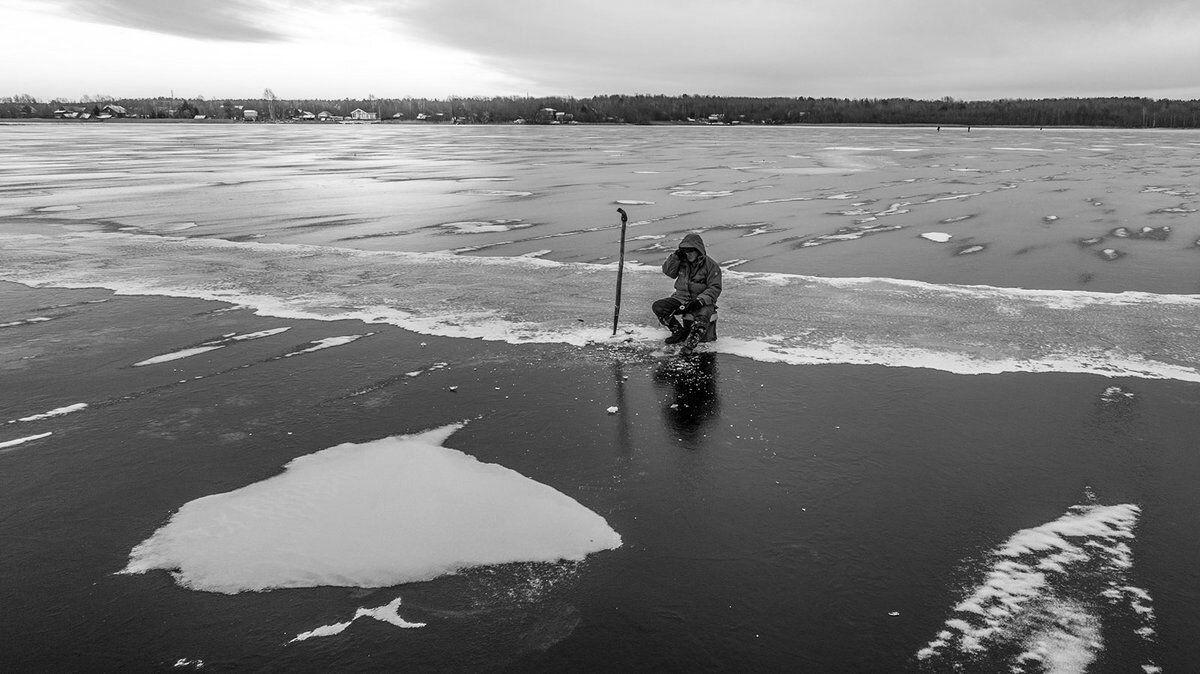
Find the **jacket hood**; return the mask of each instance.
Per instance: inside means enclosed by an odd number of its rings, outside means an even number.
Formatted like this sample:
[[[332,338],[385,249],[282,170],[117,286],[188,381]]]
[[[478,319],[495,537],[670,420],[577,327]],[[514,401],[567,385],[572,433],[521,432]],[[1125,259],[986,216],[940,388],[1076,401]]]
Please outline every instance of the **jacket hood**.
[[[706,251],[704,243],[700,235],[695,233],[690,233],[685,235],[678,247],[679,249],[688,248],[694,248],[698,250],[702,256],[706,256]]]

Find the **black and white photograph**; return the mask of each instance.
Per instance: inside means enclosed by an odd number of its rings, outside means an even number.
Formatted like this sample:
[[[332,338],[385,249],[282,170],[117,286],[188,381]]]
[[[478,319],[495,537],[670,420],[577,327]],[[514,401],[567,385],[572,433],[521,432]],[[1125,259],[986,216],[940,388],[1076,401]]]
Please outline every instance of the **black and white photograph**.
[[[1200,4],[1175,0],[1011,2],[816,0],[550,2],[546,0],[0,0],[0,672],[835,673],[1171,674],[1200,671],[1200,194]]]

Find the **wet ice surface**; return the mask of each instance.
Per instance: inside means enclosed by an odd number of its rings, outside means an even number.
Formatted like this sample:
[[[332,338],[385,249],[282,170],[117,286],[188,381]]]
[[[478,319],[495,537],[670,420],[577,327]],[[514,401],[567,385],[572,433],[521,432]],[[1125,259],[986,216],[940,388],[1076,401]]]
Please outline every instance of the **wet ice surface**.
[[[1196,162],[1200,135],[1192,132],[773,128],[122,126],[0,126],[12,162],[0,166],[0,279],[41,287],[101,287],[132,295],[213,299],[231,303],[177,318],[136,313],[141,299],[92,292],[72,303],[22,301],[0,316],[0,374],[19,383],[0,392],[0,455],[12,576],[37,591],[15,597],[27,630],[94,646],[118,644],[124,662],[211,668],[399,664],[451,671],[565,669],[603,653],[612,668],[898,671],[979,666],[1015,671],[1122,671],[1190,660],[1186,638],[1195,631],[1195,382],[1199,379]],[[353,594],[344,567],[313,576],[322,587],[216,596],[175,587],[165,572],[115,576],[133,548],[198,499],[269,483],[289,461],[353,439],[365,443],[467,419],[462,451],[550,486],[606,520],[626,544],[579,562],[488,565],[439,579]],[[656,267],[684,232],[699,230],[728,270],[718,340],[693,361],[670,361],[646,306],[669,286]],[[619,205],[630,212],[620,334],[610,337]],[[261,501],[264,521],[286,521],[294,495]],[[69,606],[78,619],[34,609],[49,600]],[[159,567],[181,571],[192,557],[175,551]],[[37,373],[60,362],[68,372],[51,385]],[[284,560],[312,559],[293,546]]]
[[[39,359],[71,357],[116,364],[94,374],[109,395],[50,402],[4,397],[27,442],[10,448],[5,493],[24,502],[41,481],[55,496],[16,508],[12,523],[50,506],[65,516],[33,520],[47,536],[85,537],[105,561],[98,564],[85,552],[23,568],[14,578],[48,572],[56,589],[36,598],[60,597],[96,625],[133,611],[115,627],[84,626],[74,637],[82,644],[121,644],[122,662],[146,662],[137,643],[166,662],[270,663],[304,669],[338,661],[407,663],[445,670],[547,668],[602,657],[621,666],[741,662],[769,669],[800,661],[868,670],[871,666],[1022,661],[1033,672],[1053,654],[1073,654],[1071,662],[1160,663],[1158,635],[1180,629],[1177,586],[1161,583],[1162,514],[1191,503],[1192,450],[1187,419],[1175,419],[1190,384],[1090,377],[959,377],[930,370],[794,368],[706,353],[692,362],[666,359],[635,343],[577,348],[537,345],[526,357],[490,350],[488,341],[409,337],[403,350],[392,328],[349,342],[345,322],[258,318],[218,303],[186,315],[187,330],[142,344],[127,337],[175,329],[153,313],[113,315],[146,300],[117,296],[107,303],[79,306],[50,323],[23,325],[23,340],[56,339],[53,355],[18,361],[10,341],[0,353],[9,382],[36,376]],[[288,484],[279,453],[318,458],[328,443],[308,435],[383,437],[397,427],[463,413],[480,415],[452,437],[479,460],[534,477],[603,517],[626,544],[578,564],[492,565],[435,580],[354,593],[333,586],[220,596],[177,588],[163,570],[114,577],[138,543],[153,535],[137,558],[210,590],[191,566],[259,573],[302,571],[316,585],[382,584],[404,566],[370,553],[351,566],[327,556],[353,554],[353,545],[306,547],[305,538],[366,533],[383,544],[382,518],[348,514],[375,501],[361,486],[379,484],[392,512],[413,518],[433,537],[455,538],[464,527],[439,527],[447,496],[418,474],[398,479],[367,461],[354,479],[329,461],[313,485]],[[935,656],[917,657],[942,630],[972,625],[968,599],[990,586],[1008,609],[971,629],[984,648],[960,648],[952,633]],[[171,346],[230,339],[224,349],[135,367]],[[1064,512],[1085,475],[1103,500]],[[72,386],[86,379],[71,367],[68,386],[43,385],[42,397],[80,395]],[[501,525],[521,527],[533,521],[502,508]],[[234,546],[212,527],[217,523],[249,537]],[[340,345],[284,359],[301,345],[335,342]],[[50,615],[31,622],[55,634],[63,621]],[[105,325],[105,341],[88,346],[84,331]],[[424,499],[404,486],[412,478],[436,494]],[[1171,489],[1153,477],[1165,470],[1185,483]],[[128,497],[130,479],[159,498]],[[1185,557],[1193,547],[1168,535],[1168,547]],[[1155,503],[1160,491],[1181,496],[1184,503]],[[41,548],[17,539],[22,560]],[[120,383],[146,385],[166,382],[121,395]],[[167,628],[154,628],[163,610],[173,615]],[[193,643],[191,635],[213,634],[212,643]]]

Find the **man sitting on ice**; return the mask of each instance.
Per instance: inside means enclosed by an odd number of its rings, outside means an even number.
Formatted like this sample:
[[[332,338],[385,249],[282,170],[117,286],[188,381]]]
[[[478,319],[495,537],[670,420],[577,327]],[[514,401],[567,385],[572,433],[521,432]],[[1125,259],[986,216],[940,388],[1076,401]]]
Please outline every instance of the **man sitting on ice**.
[[[716,301],[722,290],[722,272],[718,263],[707,256],[705,246],[699,234],[689,233],[684,237],[677,250],[662,264],[663,274],[675,279],[675,292],[671,297],[658,300],[653,303],[652,310],[662,324],[673,332],[664,342],[668,344],[685,343],[679,354],[688,356],[699,342],[715,340],[715,329],[710,331],[710,327],[715,319]],[[686,315],[690,315],[690,320],[685,321]]]

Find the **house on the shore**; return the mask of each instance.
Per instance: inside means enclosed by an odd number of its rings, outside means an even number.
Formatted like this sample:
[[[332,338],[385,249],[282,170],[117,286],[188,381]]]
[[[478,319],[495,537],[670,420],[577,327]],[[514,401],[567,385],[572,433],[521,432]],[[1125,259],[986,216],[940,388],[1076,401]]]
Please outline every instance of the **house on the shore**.
[[[85,106],[62,106],[54,110],[52,114],[57,119],[87,119],[91,118],[100,119],[122,118],[130,116],[126,108],[115,104],[108,104],[99,109],[94,107],[90,109]],[[98,109],[98,113],[93,112]]]
[[[333,117],[332,113],[326,111],[322,111],[317,113],[316,117],[318,121],[330,121]]]
[[[370,121],[378,120],[378,112],[369,112],[359,108],[357,108],[349,113],[349,118],[353,120]]]
[[[64,106],[57,109],[53,112],[54,117],[58,119],[85,119],[90,118],[91,114],[86,107],[74,106]]]
[[[257,121],[258,117],[258,111],[251,109],[244,109],[242,112],[242,116],[245,121]]]

